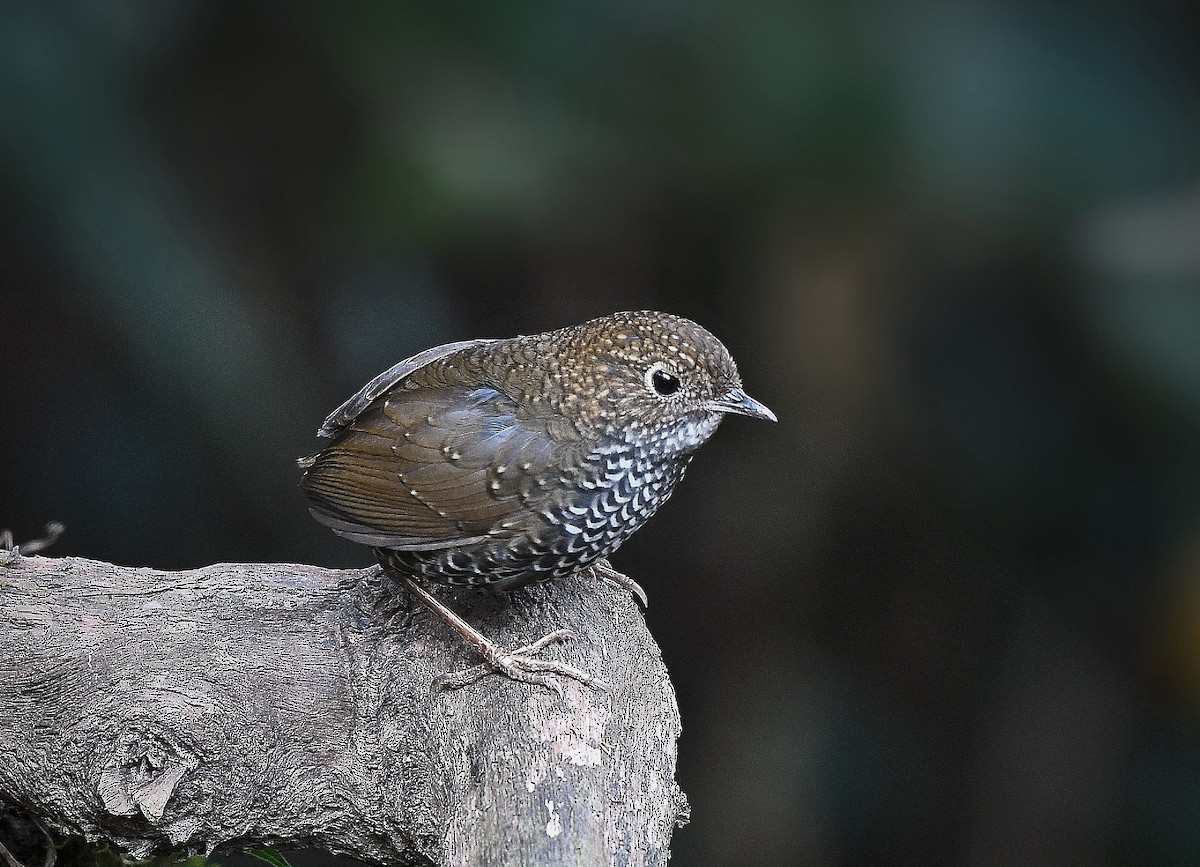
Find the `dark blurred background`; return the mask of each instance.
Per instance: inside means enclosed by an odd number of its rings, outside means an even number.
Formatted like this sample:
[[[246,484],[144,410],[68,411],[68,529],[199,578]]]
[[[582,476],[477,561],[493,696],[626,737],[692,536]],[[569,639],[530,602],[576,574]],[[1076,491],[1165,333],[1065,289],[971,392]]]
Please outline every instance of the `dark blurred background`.
[[[370,555],[312,522],[297,491],[295,457],[313,450],[322,417],[372,375],[413,352],[449,340],[536,332],[620,309],[657,308],[700,320],[732,348],[750,392],[779,413],[775,427],[732,418],[699,456],[671,504],[614,559],[650,591],[649,621],[676,681],[684,722],[678,775],[695,811],[673,846],[678,867],[811,864],[1194,864],[1200,857],[1200,44],[1200,7],[1189,1],[798,2],[164,3],[4,0],[0,15],[0,524],[29,539],[51,518],[69,528],[54,552],[176,570],[228,559],[366,565]]]

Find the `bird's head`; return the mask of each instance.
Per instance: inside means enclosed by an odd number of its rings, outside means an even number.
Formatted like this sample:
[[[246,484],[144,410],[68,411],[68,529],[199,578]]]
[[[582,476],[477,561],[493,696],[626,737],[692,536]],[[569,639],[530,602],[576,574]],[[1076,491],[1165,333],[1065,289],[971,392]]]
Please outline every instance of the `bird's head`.
[[[707,440],[727,412],[773,421],[777,418],[766,406],[745,394],[735,362],[724,345],[706,329],[686,318],[650,311],[611,314],[564,330],[555,345],[562,347],[553,361],[556,368],[555,378],[567,394],[565,406],[572,407],[605,435],[641,442],[656,453],[690,452]]]

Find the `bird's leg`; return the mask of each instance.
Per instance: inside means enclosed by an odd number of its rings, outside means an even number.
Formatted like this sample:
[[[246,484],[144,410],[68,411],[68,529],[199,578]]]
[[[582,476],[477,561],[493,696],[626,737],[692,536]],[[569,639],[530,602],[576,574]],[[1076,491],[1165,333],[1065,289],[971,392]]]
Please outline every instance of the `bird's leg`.
[[[645,591],[636,581],[628,576],[613,569],[605,557],[593,563],[591,568],[594,574],[614,584],[632,594],[640,601],[643,608],[648,608],[648,601]]]
[[[559,629],[530,644],[508,652],[470,625],[411,577],[395,569],[388,573],[403,584],[411,594],[440,617],[486,659],[486,663],[468,669],[439,676],[433,683],[433,689],[456,689],[474,682],[489,674],[498,672],[518,681],[544,686],[561,695],[561,687],[547,676],[555,674],[568,677],[603,691],[609,689],[605,682],[564,662],[537,659],[533,655],[551,644],[575,638],[575,633],[567,629]]]

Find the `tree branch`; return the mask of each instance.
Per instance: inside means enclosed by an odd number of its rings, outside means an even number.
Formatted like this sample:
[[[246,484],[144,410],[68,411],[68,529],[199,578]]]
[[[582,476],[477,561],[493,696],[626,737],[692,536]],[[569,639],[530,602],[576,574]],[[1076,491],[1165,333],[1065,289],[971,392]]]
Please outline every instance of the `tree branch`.
[[[173,574],[72,558],[17,557],[0,571],[0,797],[43,817],[50,830],[114,844],[137,857],[169,849],[316,848],[388,865],[666,864],[672,830],[686,818],[687,804],[674,779],[679,717],[668,675],[637,607],[626,593],[587,574],[509,594],[447,590],[442,598],[504,645],[516,647],[557,628],[570,627],[581,637],[565,649],[549,649],[613,685],[606,694],[560,678],[563,695],[495,676],[455,691],[430,692],[435,676],[476,663],[455,635],[422,607],[405,608],[406,597],[376,570],[336,571],[301,565],[225,564]]]

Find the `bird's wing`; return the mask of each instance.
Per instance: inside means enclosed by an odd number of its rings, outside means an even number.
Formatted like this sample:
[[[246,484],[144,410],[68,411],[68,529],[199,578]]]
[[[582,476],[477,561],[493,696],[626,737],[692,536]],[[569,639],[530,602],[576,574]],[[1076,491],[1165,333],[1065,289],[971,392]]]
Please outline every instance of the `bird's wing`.
[[[458,351],[494,342],[488,339],[478,339],[450,343],[428,349],[401,361],[389,369],[377,375],[327,417],[318,432],[318,437],[333,438],[344,430],[369,406],[380,396],[412,373],[436,360]]]
[[[562,447],[545,431],[520,420],[514,400],[491,387],[396,390],[378,398],[343,427],[335,442],[311,460],[301,483],[315,517],[345,537],[361,543],[406,550],[432,549],[478,540],[544,494],[555,449]]]

